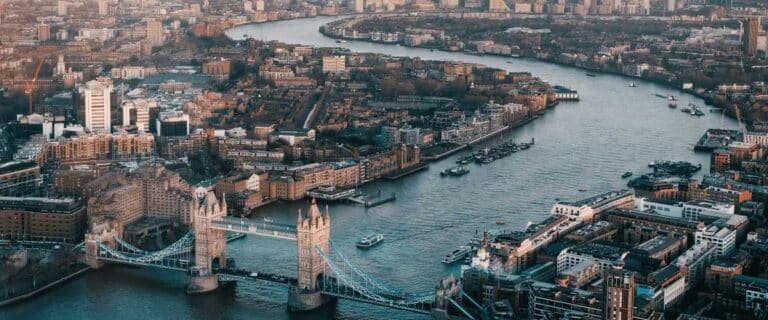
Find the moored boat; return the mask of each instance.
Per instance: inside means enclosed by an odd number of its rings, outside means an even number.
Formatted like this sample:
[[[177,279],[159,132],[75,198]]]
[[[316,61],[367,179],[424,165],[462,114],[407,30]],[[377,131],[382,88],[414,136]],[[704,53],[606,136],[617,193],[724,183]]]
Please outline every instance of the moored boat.
[[[442,261],[442,263],[447,264],[451,264],[456,262],[464,258],[470,253],[471,253],[471,248],[468,246],[461,246],[445,256],[444,257]]]
[[[632,176],[634,174],[631,172],[626,172],[620,177],[624,178],[628,178]]]

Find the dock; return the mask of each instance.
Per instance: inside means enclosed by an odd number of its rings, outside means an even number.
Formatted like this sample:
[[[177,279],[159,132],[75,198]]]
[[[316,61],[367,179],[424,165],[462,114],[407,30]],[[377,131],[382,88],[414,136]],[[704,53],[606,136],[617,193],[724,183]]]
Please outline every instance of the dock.
[[[367,196],[362,195],[348,198],[346,199],[352,202],[363,205],[367,208],[374,207],[386,203],[391,202],[396,200],[396,195],[393,191],[389,197],[383,198],[378,198],[374,200],[369,200]]]
[[[347,199],[356,195],[359,193],[357,189],[339,189],[332,187],[320,187],[316,189],[306,192],[306,195],[312,198],[317,198],[326,201],[337,201]]]
[[[694,151],[699,152],[711,152],[717,149],[727,147],[731,142],[738,141],[743,141],[743,134],[738,130],[720,129],[716,129],[708,129],[697,142],[694,147]]]

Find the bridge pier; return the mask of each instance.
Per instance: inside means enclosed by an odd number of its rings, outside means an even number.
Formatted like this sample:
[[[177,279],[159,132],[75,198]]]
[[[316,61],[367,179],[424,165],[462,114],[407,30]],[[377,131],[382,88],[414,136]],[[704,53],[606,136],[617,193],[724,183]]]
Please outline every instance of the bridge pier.
[[[207,275],[191,275],[189,279],[189,283],[186,289],[187,294],[202,294],[211,292],[216,290],[219,286],[218,275],[214,274]]]
[[[318,290],[309,291],[301,289],[295,285],[291,285],[290,288],[288,300],[288,310],[291,312],[299,312],[310,311],[319,308],[328,303],[335,300],[336,298],[324,295]]]

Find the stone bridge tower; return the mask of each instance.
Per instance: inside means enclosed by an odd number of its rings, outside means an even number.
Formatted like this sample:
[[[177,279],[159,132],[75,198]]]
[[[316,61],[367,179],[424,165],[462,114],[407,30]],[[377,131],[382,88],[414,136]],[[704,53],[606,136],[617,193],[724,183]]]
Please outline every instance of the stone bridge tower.
[[[195,260],[195,265],[190,270],[190,282],[187,288],[187,293],[193,294],[209,292],[218,288],[218,277],[215,273],[215,268],[222,268],[226,267],[226,231],[211,229],[210,226],[212,220],[221,219],[227,215],[227,204],[225,198],[219,201],[213,192],[208,192],[202,200],[193,195],[193,204],[192,217],[195,240],[195,246],[194,250]]]
[[[85,257],[85,264],[94,269],[98,269],[103,266],[103,262],[98,260],[100,248],[98,244],[103,243],[114,249],[116,243],[115,238],[119,236],[117,228],[109,221],[103,221],[100,223],[94,223],[92,224],[89,232],[85,234],[85,248],[86,252]]]
[[[315,199],[313,199],[306,217],[299,210],[297,221],[297,282],[290,290],[288,306],[291,311],[302,311],[315,309],[328,302],[330,298],[322,295],[318,287],[318,281],[321,276],[330,272],[322,256],[318,253],[317,248],[328,254],[330,250],[330,217],[327,207],[325,214],[321,214]]]

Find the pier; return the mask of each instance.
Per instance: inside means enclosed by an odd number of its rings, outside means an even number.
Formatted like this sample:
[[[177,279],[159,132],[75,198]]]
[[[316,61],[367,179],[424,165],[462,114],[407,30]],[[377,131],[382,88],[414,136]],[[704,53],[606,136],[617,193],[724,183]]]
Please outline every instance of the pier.
[[[374,207],[386,203],[391,202],[396,200],[396,195],[393,191],[388,197],[384,198],[380,198],[378,197],[374,200],[369,200],[369,198],[363,195],[349,198],[347,200],[351,201],[351,202],[363,205],[367,208]]]

